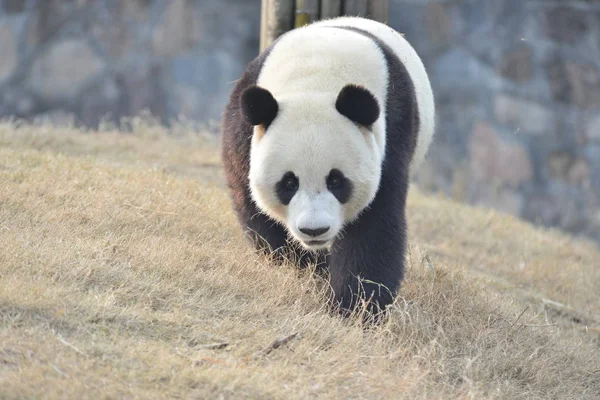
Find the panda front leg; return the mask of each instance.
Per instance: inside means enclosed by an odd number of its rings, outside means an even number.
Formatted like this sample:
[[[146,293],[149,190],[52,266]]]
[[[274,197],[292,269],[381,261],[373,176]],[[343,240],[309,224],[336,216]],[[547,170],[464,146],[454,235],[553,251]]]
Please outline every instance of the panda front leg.
[[[378,196],[370,208],[344,230],[343,235],[334,245],[328,259],[331,287],[334,293],[334,300],[343,312],[350,311],[366,303],[367,310],[373,315],[392,303],[404,274],[406,245],[406,224],[404,209],[405,197],[397,201],[385,202],[385,196]]]

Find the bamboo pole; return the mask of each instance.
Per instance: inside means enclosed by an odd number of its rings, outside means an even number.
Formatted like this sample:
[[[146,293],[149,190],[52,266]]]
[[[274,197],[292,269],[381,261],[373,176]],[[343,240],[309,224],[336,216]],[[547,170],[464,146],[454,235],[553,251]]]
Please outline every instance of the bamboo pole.
[[[321,19],[325,19],[337,17],[342,15],[342,0],[322,0],[321,7]]]
[[[276,39],[281,35],[294,27],[294,0],[262,0],[261,8],[260,47],[261,52],[265,49]]]
[[[295,28],[303,26],[308,24],[319,19],[320,12],[319,5],[319,0],[296,0],[295,22],[294,25]]]

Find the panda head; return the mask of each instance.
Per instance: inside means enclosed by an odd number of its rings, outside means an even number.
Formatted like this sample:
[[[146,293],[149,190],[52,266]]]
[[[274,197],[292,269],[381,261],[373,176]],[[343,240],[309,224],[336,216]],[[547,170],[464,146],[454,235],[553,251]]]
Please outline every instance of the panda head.
[[[252,198],[262,212],[285,225],[290,235],[308,249],[315,251],[329,247],[342,232],[345,225],[355,219],[374,199],[380,182],[382,154],[371,129],[380,116],[378,101],[371,92],[360,86],[346,85],[334,96],[326,93],[284,94],[277,98],[268,90],[255,86],[247,88],[241,96],[241,109],[245,118],[254,128],[251,148],[249,181]]]

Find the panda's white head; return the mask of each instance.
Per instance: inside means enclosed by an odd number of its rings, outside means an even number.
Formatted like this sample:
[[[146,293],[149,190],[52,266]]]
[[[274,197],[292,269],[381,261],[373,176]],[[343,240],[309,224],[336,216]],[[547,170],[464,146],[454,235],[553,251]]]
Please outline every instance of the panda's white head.
[[[285,225],[290,235],[311,251],[328,248],[341,233],[346,223],[351,222],[372,202],[378,189],[381,173],[382,154],[371,129],[380,116],[380,107],[372,93],[360,86],[347,85],[334,96],[324,93],[281,95],[276,99],[268,90],[255,86],[246,89],[241,96],[241,106],[244,116],[254,127],[251,150],[249,180],[252,197],[262,212]]]

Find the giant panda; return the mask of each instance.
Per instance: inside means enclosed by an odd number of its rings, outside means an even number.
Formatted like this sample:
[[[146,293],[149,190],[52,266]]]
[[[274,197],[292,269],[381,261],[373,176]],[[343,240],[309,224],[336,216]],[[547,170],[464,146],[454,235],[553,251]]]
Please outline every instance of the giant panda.
[[[240,223],[258,250],[283,258],[292,258],[302,265],[317,264],[327,270],[335,309],[346,313],[360,306],[376,313],[392,303],[403,277],[407,244],[405,210],[410,178],[425,156],[434,132],[434,99],[427,73],[419,56],[402,35],[383,23],[357,17],[341,17],[313,23],[285,33],[251,62],[233,89],[223,114],[221,143],[223,164],[234,208]]]

